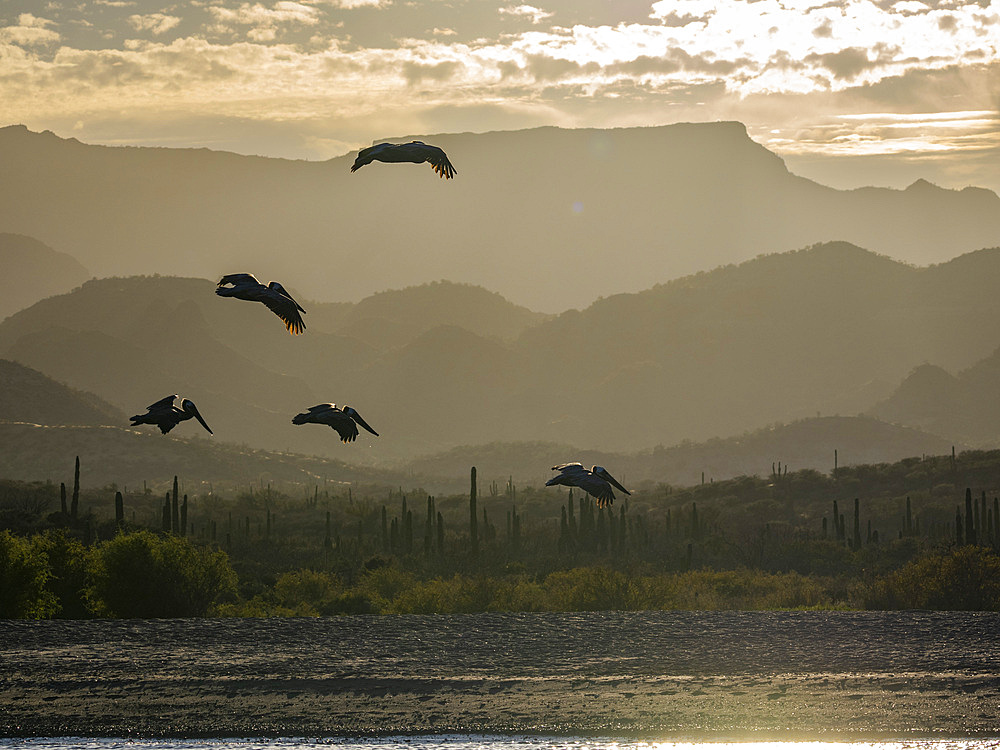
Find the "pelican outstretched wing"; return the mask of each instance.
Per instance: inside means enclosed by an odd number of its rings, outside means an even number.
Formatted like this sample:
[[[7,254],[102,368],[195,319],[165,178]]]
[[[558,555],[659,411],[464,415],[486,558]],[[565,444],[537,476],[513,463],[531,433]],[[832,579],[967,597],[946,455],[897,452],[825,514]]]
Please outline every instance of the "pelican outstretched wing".
[[[178,397],[178,394],[174,394],[163,398],[147,407],[147,411],[151,411],[169,408]]]
[[[262,296],[260,301],[281,319],[285,324],[287,330],[294,335],[301,334],[305,329],[305,325],[300,314],[298,305],[290,297],[284,296],[277,292]]]
[[[220,280],[217,285],[220,286],[231,284],[235,285],[250,284],[261,284],[252,274],[245,273],[225,274]]]

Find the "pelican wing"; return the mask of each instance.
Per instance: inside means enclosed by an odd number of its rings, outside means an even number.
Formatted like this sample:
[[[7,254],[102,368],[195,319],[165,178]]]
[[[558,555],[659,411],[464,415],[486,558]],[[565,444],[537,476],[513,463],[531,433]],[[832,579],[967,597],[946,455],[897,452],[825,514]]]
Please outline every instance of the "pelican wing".
[[[330,424],[330,425],[340,436],[342,442],[347,443],[351,442],[357,439],[359,432],[357,425],[350,419],[340,420]]]
[[[260,301],[265,305],[284,322],[288,331],[294,335],[301,334],[306,327],[299,312],[300,308],[297,304],[287,293],[283,294],[272,287],[268,287],[268,292],[262,295]]]
[[[218,286],[231,285],[260,285],[260,282],[252,274],[244,273],[237,273],[223,276],[218,283]]]
[[[438,147],[434,146],[424,145],[426,160],[431,164],[433,169],[441,178],[452,179],[456,173],[456,171],[444,151]]]
[[[335,413],[339,412],[335,404],[329,403],[315,405],[311,407],[305,412],[300,413],[293,417],[292,422],[298,425],[309,423],[313,423],[326,424],[328,418],[333,418]]]
[[[166,409],[172,407],[174,400],[178,397],[177,393],[163,398],[147,407],[147,411],[152,411]]]
[[[585,470],[582,464],[578,462],[562,463],[550,468],[555,471],[559,471],[565,473],[571,473],[582,470]]]

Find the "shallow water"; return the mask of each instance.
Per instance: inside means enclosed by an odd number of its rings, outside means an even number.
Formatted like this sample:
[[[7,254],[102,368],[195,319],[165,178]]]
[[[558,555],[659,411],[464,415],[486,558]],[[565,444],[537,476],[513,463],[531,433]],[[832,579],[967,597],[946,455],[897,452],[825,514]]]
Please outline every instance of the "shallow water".
[[[1000,739],[920,740],[893,742],[766,742],[744,743],[658,743],[608,739],[554,737],[432,736],[362,739],[340,738],[304,738],[250,739],[235,738],[182,740],[146,740],[70,738],[34,738],[23,740],[0,740],[0,748],[25,748],[43,750],[58,748],[66,750],[327,750],[332,746],[349,750],[995,750],[1000,747]]]
[[[876,612],[604,612],[600,613],[491,613],[475,615],[371,616],[313,619],[223,619],[45,622],[0,621],[0,735],[10,737],[397,737],[354,742],[354,747],[640,748],[636,740],[796,740],[881,741],[899,738],[999,738],[1000,729],[1000,613]],[[344,745],[344,739],[161,741],[94,740],[77,746],[154,748],[301,747]],[[976,750],[995,745],[980,740],[904,744],[790,745],[785,749]],[[618,737],[621,742],[588,740],[583,737]],[[60,738],[38,747],[67,746]],[[669,745],[670,750],[689,750],[698,746]]]

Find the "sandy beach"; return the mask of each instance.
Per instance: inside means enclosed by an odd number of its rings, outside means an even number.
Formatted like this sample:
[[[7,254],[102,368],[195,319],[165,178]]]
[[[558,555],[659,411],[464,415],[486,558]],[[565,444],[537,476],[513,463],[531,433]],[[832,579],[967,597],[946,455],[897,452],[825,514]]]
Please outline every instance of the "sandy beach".
[[[1000,736],[1000,651],[995,638],[1000,620],[996,615],[906,613],[595,613],[576,615],[481,615],[446,617],[366,617],[317,620],[223,620],[0,623],[0,734],[5,736],[212,737],[239,736],[339,736],[464,733],[639,737],[653,739],[851,739]]]

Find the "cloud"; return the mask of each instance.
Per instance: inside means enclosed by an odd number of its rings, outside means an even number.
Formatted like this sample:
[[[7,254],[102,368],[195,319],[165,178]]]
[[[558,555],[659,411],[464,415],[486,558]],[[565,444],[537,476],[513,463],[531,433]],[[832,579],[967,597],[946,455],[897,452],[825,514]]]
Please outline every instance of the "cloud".
[[[135,14],[128,17],[128,23],[135,29],[139,31],[148,31],[155,35],[159,35],[163,34],[179,25],[181,20],[179,17],[167,15],[160,13],[151,13],[153,14],[141,15]]]
[[[545,11],[536,7],[529,5],[520,5],[518,6],[512,6],[502,7],[498,9],[499,15],[504,15],[528,19],[533,24],[538,24],[545,20],[554,16],[554,13]]]
[[[58,43],[61,39],[60,34],[49,27],[54,25],[53,21],[35,16],[30,13],[20,13],[17,26],[0,27],[0,44],[11,44],[26,48],[47,47]]]
[[[280,0],[271,7],[258,3],[253,4],[245,2],[235,8],[229,8],[222,6],[209,6],[207,9],[213,21],[208,30],[214,34],[236,33],[244,30],[250,40],[260,42],[270,42],[277,38],[279,26],[313,26],[319,22],[319,12],[315,7],[290,0]]]

